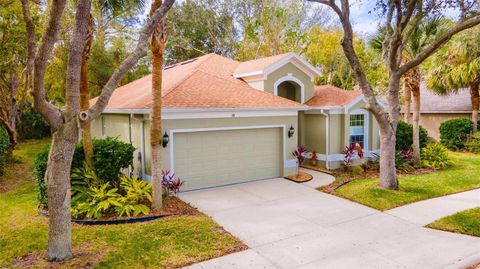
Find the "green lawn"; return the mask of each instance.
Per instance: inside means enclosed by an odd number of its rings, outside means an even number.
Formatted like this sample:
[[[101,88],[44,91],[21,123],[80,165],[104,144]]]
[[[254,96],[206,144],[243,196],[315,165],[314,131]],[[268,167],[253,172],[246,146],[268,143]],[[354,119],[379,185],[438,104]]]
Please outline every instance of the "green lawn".
[[[428,225],[428,227],[441,230],[470,235],[480,237],[480,207],[460,212],[450,216],[445,217],[434,222]]]
[[[371,179],[355,180],[337,189],[332,194],[375,208],[381,210],[385,210],[389,209],[413,202],[441,196],[477,188],[480,188],[480,155],[476,155],[467,153],[450,153],[455,164],[448,169],[428,174],[420,175],[400,176],[399,181],[400,187],[399,191],[389,190],[385,190],[378,187],[378,179]]]
[[[65,268],[76,267],[83,268],[93,264],[97,268],[176,268],[195,262],[212,258],[234,251],[244,246],[239,240],[227,233],[213,221],[204,215],[199,214],[191,216],[171,217],[145,223],[102,226],[91,226],[73,225],[73,241],[75,257],[67,262],[58,265]],[[0,268],[9,267],[17,267],[21,268],[29,266],[46,267],[44,256],[47,245],[47,219],[39,214],[36,209],[36,197],[35,188],[31,175],[31,168],[24,171],[9,171],[10,175],[23,175],[23,183],[15,185],[14,189],[0,194]],[[29,142],[20,145],[16,155],[22,162],[10,165],[8,169],[13,170],[20,165],[31,165],[31,158],[46,141],[41,142]],[[3,177],[0,182],[9,182],[15,179]]]

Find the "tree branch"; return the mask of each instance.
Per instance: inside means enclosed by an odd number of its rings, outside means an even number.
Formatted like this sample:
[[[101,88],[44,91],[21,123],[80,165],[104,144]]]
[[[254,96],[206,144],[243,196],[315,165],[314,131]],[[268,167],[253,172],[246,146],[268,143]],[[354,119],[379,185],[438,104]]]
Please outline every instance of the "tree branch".
[[[414,67],[418,65],[438,50],[438,49],[452,38],[452,36],[464,30],[475,26],[480,24],[480,15],[477,15],[462,21],[458,23],[453,27],[441,36],[426,48],[419,54],[415,58],[401,66],[399,70],[400,75],[402,75],[409,70]]]
[[[145,56],[147,52],[148,41],[158,23],[164,18],[169,10],[172,6],[175,0],[165,0],[161,7],[156,10],[154,14],[147,22],[142,31],[136,46],[134,50],[122,63],[113,74],[103,88],[101,93],[96,102],[89,110],[82,113],[81,120],[84,122],[89,122],[101,114],[107,105],[110,98],[113,92],[125,74],[137,63],[139,59]]]
[[[67,69],[66,88],[66,97],[67,111],[70,112],[70,111],[76,115],[80,112],[80,100],[79,102],[80,95],[80,71],[85,43],[89,30],[90,15],[91,7],[91,0],[83,0],[77,2],[77,8],[75,18],[76,21],[75,26],[75,31],[70,43]]]
[[[41,41],[40,47],[36,56],[29,50],[29,61],[33,61],[34,70],[33,75],[33,87],[34,107],[40,112],[50,125],[53,131],[58,130],[61,126],[63,122],[61,111],[53,105],[47,102],[44,87],[44,80],[47,62],[51,54],[60,29],[60,20],[63,14],[66,3],[66,0],[52,0],[49,17],[46,29]],[[22,7],[26,23],[28,42],[29,48],[35,45],[34,34],[32,35],[35,31],[35,26],[32,19],[28,0],[22,0]]]

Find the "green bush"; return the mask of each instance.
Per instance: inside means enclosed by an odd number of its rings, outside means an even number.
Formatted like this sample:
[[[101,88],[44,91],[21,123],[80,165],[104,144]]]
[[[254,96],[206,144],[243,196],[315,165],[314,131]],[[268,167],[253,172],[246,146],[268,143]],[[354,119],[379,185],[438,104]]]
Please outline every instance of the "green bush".
[[[473,122],[468,119],[464,118],[460,118],[456,119],[452,119],[441,123],[439,130],[440,130],[440,137],[441,143],[449,149],[456,150],[464,148],[468,137],[472,131],[473,126]]]
[[[465,145],[466,150],[467,150],[474,153],[480,153],[480,132],[477,132],[469,137],[468,141]]]
[[[436,169],[442,169],[447,167],[451,165],[452,163],[450,158],[446,147],[439,143],[431,143],[421,151],[421,158],[422,166],[427,168]]]
[[[139,179],[126,176],[120,177],[120,187],[114,187],[108,182],[98,177],[93,170],[83,167],[75,170],[72,174],[72,216],[75,218],[92,218],[97,219],[110,216],[136,216],[140,214],[146,215],[151,211],[149,206],[152,201],[152,189],[151,184]]]
[[[6,154],[10,146],[10,141],[9,136],[6,130],[1,126],[0,127],[0,175],[3,175],[5,166],[6,158]]]
[[[16,127],[18,134],[18,138],[22,140],[29,139],[39,139],[49,137],[51,136],[51,132],[50,127],[44,119],[33,107],[30,102],[28,102],[23,105],[19,120]]]
[[[131,144],[120,141],[115,138],[108,137],[104,139],[93,139],[94,161],[95,169],[98,177],[111,182],[114,186],[118,186],[119,182],[118,181],[121,170],[130,167],[133,163],[133,155],[136,148]],[[74,157],[72,163],[72,168],[77,168],[82,167],[85,159],[82,140],[76,146]]]
[[[410,149],[413,143],[413,125],[403,121],[399,121],[397,128],[396,135],[396,150],[399,151],[406,150]],[[420,132],[419,136],[420,144],[420,148],[424,148],[427,145],[428,141],[428,133],[426,129],[421,126],[420,127]]]
[[[130,167],[133,161],[133,155],[135,148],[131,144],[120,141],[114,138],[109,137],[104,139],[93,139],[94,157],[94,163],[96,171],[96,175],[104,181],[104,183],[109,183],[113,186],[118,187],[120,183],[120,178],[121,170]],[[48,200],[44,178],[47,166],[48,158],[49,148],[46,148],[38,154],[35,161],[34,172],[37,184],[38,194],[38,198],[40,205],[47,207],[47,202]],[[78,169],[82,169],[83,165],[85,161],[82,143],[80,141],[76,146],[72,163],[72,173]]]

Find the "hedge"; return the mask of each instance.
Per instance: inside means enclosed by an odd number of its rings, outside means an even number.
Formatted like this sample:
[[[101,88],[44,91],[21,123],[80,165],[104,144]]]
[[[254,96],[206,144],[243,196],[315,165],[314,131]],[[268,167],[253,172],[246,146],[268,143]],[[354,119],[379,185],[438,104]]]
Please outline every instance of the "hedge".
[[[473,123],[471,120],[464,118],[458,118],[456,119],[452,119],[441,123],[439,130],[440,132],[440,139],[441,143],[449,149],[454,150],[462,149],[464,148],[468,138],[471,133],[473,129]]]
[[[413,125],[403,121],[399,121],[397,128],[396,137],[396,150],[399,151],[411,149],[413,142]],[[420,127],[419,139],[420,141],[420,148],[425,148],[428,142],[428,133],[426,129],[421,126]]]

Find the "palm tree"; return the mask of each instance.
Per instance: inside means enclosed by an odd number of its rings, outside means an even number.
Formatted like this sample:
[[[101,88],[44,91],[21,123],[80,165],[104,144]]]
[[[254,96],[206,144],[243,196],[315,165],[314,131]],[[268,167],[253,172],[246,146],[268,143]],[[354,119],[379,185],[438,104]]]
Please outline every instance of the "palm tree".
[[[420,116],[420,86],[422,77],[421,66],[416,66],[403,75],[403,90],[405,102],[404,105],[404,119],[405,121],[413,124],[413,147],[415,163],[420,164],[420,141],[419,136],[420,128],[419,124]],[[407,62],[414,58],[420,53],[440,35],[441,35],[450,23],[450,21],[448,20],[436,17],[423,22],[413,29],[403,49],[402,61]],[[383,41],[384,31],[380,30],[378,35],[373,39],[371,44],[374,49],[381,50]],[[413,107],[410,105],[413,100]],[[413,113],[413,118],[411,115],[411,110]]]
[[[433,67],[429,73],[427,83],[429,88],[439,94],[445,95],[456,92],[462,88],[469,88],[471,97],[472,111],[473,133],[477,132],[479,106],[480,70],[480,27],[477,26],[460,35],[434,57],[432,65]]]
[[[152,99],[151,126],[150,130],[152,159],[151,158],[152,180],[152,187],[153,209],[158,210],[162,208],[162,187],[161,182],[162,178],[161,163],[162,158],[161,154],[162,148],[162,137],[161,116],[162,98],[161,94],[162,84],[162,78],[164,58],[164,51],[167,40],[167,21],[165,17],[156,27],[151,37],[150,43],[152,55]],[[151,7],[150,16],[161,6],[163,0],[154,0]]]

